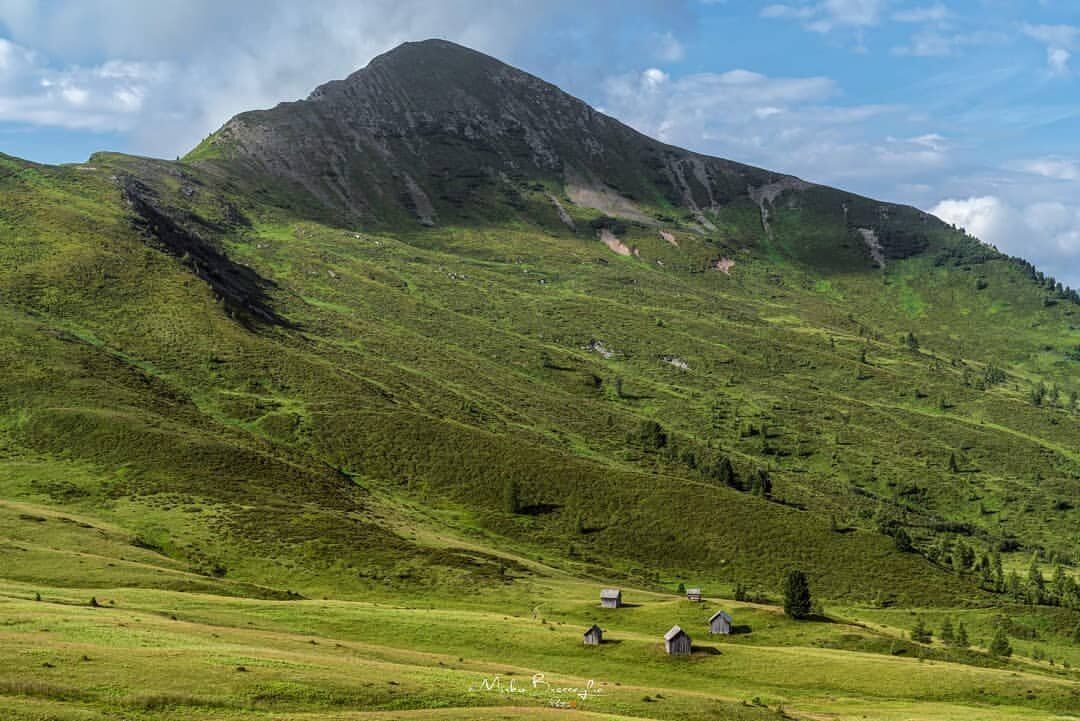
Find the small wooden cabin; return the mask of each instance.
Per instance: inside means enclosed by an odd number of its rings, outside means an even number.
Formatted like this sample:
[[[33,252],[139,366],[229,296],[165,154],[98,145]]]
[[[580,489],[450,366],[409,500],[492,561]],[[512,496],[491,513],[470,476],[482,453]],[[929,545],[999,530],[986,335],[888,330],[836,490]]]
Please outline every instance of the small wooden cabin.
[[[732,631],[732,625],[733,619],[725,610],[718,611],[709,618],[708,623],[710,630],[710,634],[730,635]]]
[[[690,636],[677,625],[671,628],[664,636],[665,650],[669,655],[691,655],[692,643]]]
[[[620,608],[622,604],[621,590],[617,589],[602,589],[600,594],[601,606],[605,608]]]
[[[702,602],[702,593],[700,588],[691,588],[686,591],[686,595],[688,600],[692,602]]]
[[[593,624],[583,635],[583,643],[586,645],[601,645],[603,641],[603,633],[599,626]]]

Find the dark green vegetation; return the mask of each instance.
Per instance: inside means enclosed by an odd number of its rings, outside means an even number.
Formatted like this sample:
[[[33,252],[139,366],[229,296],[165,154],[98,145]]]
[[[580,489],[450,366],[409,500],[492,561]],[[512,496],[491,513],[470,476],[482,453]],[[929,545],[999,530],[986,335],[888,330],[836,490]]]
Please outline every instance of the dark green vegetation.
[[[193,622],[243,631],[243,612],[293,615],[277,630],[382,644],[367,662],[393,647],[492,664],[497,659],[583,678],[592,672],[559,645],[581,643],[576,625],[557,637],[542,627],[506,649],[486,645],[483,632],[440,638],[405,608],[321,628],[304,614],[319,597],[343,614],[362,613],[343,601],[453,606],[494,627],[505,602],[523,619],[549,597],[533,590],[546,579],[595,579],[657,590],[683,582],[777,601],[787,570],[804,569],[815,602],[858,604],[844,615],[883,624],[842,633],[818,619],[783,623],[768,645],[793,646],[790,667],[841,668],[851,681],[826,692],[872,696],[873,677],[847,654],[867,654],[905,679],[916,672],[921,646],[905,646],[913,605],[936,633],[947,614],[977,641],[932,648],[958,679],[934,701],[1001,703],[1003,717],[1065,710],[1077,690],[1060,661],[1076,662],[1075,560],[1080,556],[1079,308],[1069,290],[922,213],[655,143],[537,80],[454,45],[409,44],[305,101],[239,116],[177,163],[100,153],[81,166],[46,167],[0,156],[0,571],[13,612],[34,619],[34,592],[88,606],[64,649],[101,642],[87,613],[112,614],[111,598],[149,615],[216,596]],[[217,718],[234,712],[470,705],[473,697],[435,694],[349,696],[341,678],[313,674],[302,691],[240,677],[217,695],[177,683],[174,698],[90,698],[150,716],[180,706]],[[633,702],[602,711],[693,719],[701,684],[649,657]],[[640,644],[612,645],[604,674],[627,674],[671,622],[668,608],[634,627]],[[37,665],[2,671],[31,685],[0,687],[0,696],[78,703],[88,682],[42,686]],[[799,696],[795,686],[707,669],[702,678],[733,685],[729,700],[748,699],[760,683],[772,703]],[[673,711],[639,700],[669,687],[691,693]],[[560,619],[590,623],[591,582]],[[1001,629],[1023,660],[984,653]],[[1040,689],[1032,700],[1007,678],[1009,663]],[[756,719],[761,708],[733,705],[725,712]],[[750,665],[753,640],[732,639]],[[1038,647],[1058,664],[1026,660]],[[178,673],[162,660],[160,679]]]

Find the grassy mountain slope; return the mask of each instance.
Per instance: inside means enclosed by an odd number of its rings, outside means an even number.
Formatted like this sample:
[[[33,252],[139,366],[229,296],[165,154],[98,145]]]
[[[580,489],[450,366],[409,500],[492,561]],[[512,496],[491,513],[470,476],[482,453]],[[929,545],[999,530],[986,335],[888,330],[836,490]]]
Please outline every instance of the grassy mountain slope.
[[[756,695],[821,711],[914,713],[918,662],[931,648],[895,646],[915,607],[928,614],[964,613],[985,643],[1002,608],[1015,617],[1018,653],[1044,647],[1067,659],[1076,611],[1019,610],[935,553],[943,541],[1006,551],[1006,563],[1024,565],[1034,552],[1069,569],[1080,551],[1080,421],[1069,393],[1080,388],[1078,305],[1026,268],[923,213],[660,145],[527,75],[446,43],[410,44],[303,102],[237,117],[180,163],[101,153],[84,164],[51,168],[0,156],[0,536],[5,616],[23,618],[7,638],[21,649],[0,699],[19,698],[20,713],[64,717],[65,704],[165,718],[175,706],[215,719],[339,709],[477,705],[458,688],[458,659],[485,673],[506,661],[579,679],[595,659],[568,654],[600,581],[634,585],[662,606],[636,609],[616,627],[627,636],[597,668],[637,690],[598,711],[659,718],[762,714],[737,702]],[[701,622],[667,595],[680,581],[725,594],[739,585],[773,598],[783,571],[805,568],[816,595],[867,626],[787,625],[772,610],[745,608],[754,636],[714,658],[695,659],[701,678],[656,658],[634,670],[673,615]],[[972,718],[971,704],[992,703],[1001,718],[1050,716],[1076,700],[1075,679],[1024,659],[1017,682],[982,654],[957,655],[940,648],[925,683],[938,689],[915,716]],[[154,622],[147,645],[196,648],[177,657],[145,654],[165,701],[141,697],[121,668],[110,671],[111,692],[79,692],[42,677],[27,616],[68,612],[93,594],[108,608],[83,610],[48,647],[68,661],[113,654],[126,640],[101,638],[100,624],[147,622],[152,614],[178,615],[190,624],[178,636]],[[199,663],[252,667],[261,664],[322,669],[303,681],[240,675],[213,691],[193,688]],[[355,668],[323,656],[331,640],[375,644],[358,654],[379,690],[333,692]],[[402,601],[479,613],[474,632],[442,632],[461,619],[418,612]],[[507,646],[488,645],[484,630],[509,613],[522,634]],[[754,670],[767,655],[790,670],[770,681]],[[302,598],[331,598],[323,627]],[[771,498],[747,492],[762,470],[773,480]],[[281,634],[310,633],[324,639],[299,651]],[[541,602],[567,629],[528,620]],[[408,678],[409,702],[381,684]],[[744,490],[723,483],[725,457]],[[911,535],[911,552],[881,531]],[[667,709],[640,700],[662,689]],[[822,678],[841,678],[826,698]]]

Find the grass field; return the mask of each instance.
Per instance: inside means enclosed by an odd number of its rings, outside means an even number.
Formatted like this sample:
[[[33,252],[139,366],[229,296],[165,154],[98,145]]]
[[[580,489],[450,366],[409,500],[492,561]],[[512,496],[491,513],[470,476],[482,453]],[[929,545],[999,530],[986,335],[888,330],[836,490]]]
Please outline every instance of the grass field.
[[[882,232],[894,251],[878,269],[857,229],[881,215],[874,202],[816,187],[777,199],[764,228],[760,208],[744,198],[709,211],[707,233],[659,200],[641,207],[667,224],[670,240],[647,222],[620,222],[573,202],[551,178],[513,182],[512,205],[485,196],[470,223],[465,209],[430,229],[411,222],[354,227],[322,216],[282,187],[228,174],[210,145],[178,164],[101,153],[84,165],[53,168],[0,158],[0,719],[266,719],[282,720],[551,718],[571,710],[597,718],[887,720],[1072,719],[1080,715],[1076,608],[1020,603],[953,559],[1004,554],[1004,569],[1025,573],[1031,559],[1074,578],[1080,553],[1080,413],[1080,329],[1076,304],[1028,271],[956,231],[894,206]],[[777,606],[782,577],[794,567],[807,571],[819,613],[809,621],[789,621]],[[691,632],[697,650],[688,660],[664,656],[661,635],[676,622]],[[740,634],[710,640],[704,621],[719,606],[732,611]],[[951,649],[936,639],[946,619],[968,629],[972,649]],[[597,608],[597,593],[606,584],[622,587],[631,606],[611,613]],[[985,653],[1000,626],[1015,650],[1007,660]],[[631,255],[612,253],[595,231],[615,227]],[[592,622],[603,626],[609,643],[587,649],[580,635]],[[675,593],[679,584],[704,586],[707,603],[694,606]],[[929,645],[909,640],[919,619],[935,632]],[[548,194],[557,195],[575,228],[561,221]]]

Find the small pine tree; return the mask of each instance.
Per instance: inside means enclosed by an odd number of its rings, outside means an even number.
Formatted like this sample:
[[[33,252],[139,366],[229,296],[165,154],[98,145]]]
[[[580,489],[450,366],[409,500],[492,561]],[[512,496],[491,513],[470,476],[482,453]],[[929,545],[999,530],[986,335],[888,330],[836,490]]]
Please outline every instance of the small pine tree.
[[[1029,567],[1027,581],[1027,594],[1028,602],[1035,605],[1041,604],[1046,601],[1046,583],[1039,565],[1037,556],[1033,555],[1031,563]]]
[[[755,481],[757,494],[765,498],[772,498],[773,483],[770,475],[766,469],[759,469],[756,474],[756,479]]]
[[[678,585],[677,589],[677,593],[681,594],[685,594],[686,590],[685,584],[681,581]]]
[[[926,625],[921,617],[919,617],[915,625],[910,632],[911,640],[920,643],[930,643],[932,639],[932,633]]]
[[[900,552],[909,553],[914,551],[914,546],[911,538],[905,529],[901,528],[896,531],[894,537],[895,546]]]
[[[1005,591],[1005,577],[1003,569],[1003,565],[1001,556],[999,550],[994,550],[991,561],[993,569],[993,574],[995,589],[999,592]]]
[[[662,426],[654,420],[644,421],[639,431],[639,442],[644,449],[648,451],[658,451],[668,445],[668,435]]]
[[[100,605],[96,597],[92,596],[89,603],[90,606],[96,608]]]
[[[952,646],[955,641],[955,633],[950,619],[946,617],[942,624],[942,627],[939,636],[944,643],[949,646]]]
[[[508,477],[504,482],[502,504],[504,513],[515,514],[519,513],[521,507],[520,502],[520,489],[516,480]]]
[[[744,602],[749,600],[749,594],[745,586],[740,583],[736,583],[734,594],[734,600]],[[1078,631],[1080,631],[1080,626],[1078,626]]]
[[[794,619],[799,620],[808,617],[812,610],[812,602],[808,580],[804,572],[797,570],[791,570],[786,574],[784,586],[784,613]]]
[[[958,623],[953,643],[954,647],[962,649],[967,649],[970,645],[969,637],[963,622]]]
[[[950,473],[954,474],[959,472],[959,467],[955,452],[951,452],[949,457],[948,466]]]
[[[1004,626],[1004,622],[1000,622],[996,630],[989,646],[989,652],[994,656],[1003,658],[1011,656],[1013,650],[1008,640],[1008,637]]]
[[[721,456],[716,462],[712,470],[711,476],[722,484],[729,487],[739,489],[740,485],[732,464],[730,460],[727,456]]]

